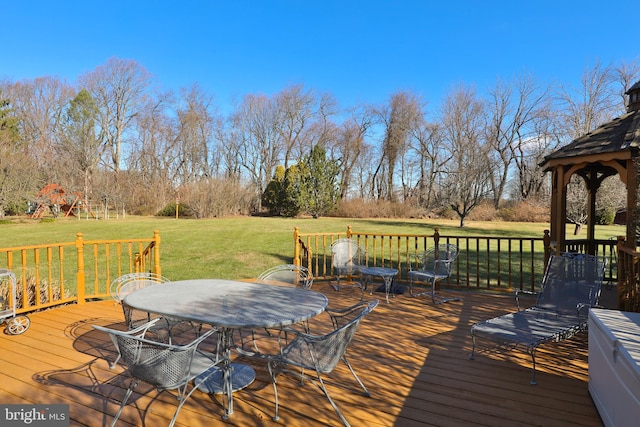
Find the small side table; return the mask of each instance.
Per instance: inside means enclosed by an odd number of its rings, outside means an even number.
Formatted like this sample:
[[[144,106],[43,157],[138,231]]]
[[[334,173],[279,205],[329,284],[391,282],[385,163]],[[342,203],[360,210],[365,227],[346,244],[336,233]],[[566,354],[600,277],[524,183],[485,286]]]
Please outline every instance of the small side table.
[[[371,286],[370,290],[370,294],[374,293],[373,292],[372,281],[373,276],[377,276],[381,277],[384,281],[386,298],[386,302],[389,303],[389,294],[392,289],[393,282],[398,273],[397,269],[381,267],[365,267],[360,269],[360,272],[363,278],[363,292],[367,286]],[[395,293],[393,293],[393,297],[395,297]]]

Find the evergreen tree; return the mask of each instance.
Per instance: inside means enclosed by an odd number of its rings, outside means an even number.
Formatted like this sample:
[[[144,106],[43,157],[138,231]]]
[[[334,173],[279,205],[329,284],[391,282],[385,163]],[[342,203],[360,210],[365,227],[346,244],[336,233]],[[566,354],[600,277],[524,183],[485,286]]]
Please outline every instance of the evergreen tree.
[[[93,99],[87,90],[83,89],[69,103],[63,123],[64,135],[62,142],[57,148],[61,158],[65,159],[67,169],[75,173],[81,174],[83,181],[84,194],[87,198],[91,192],[91,177],[99,162],[103,148],[96,134],[96,120],[97,108]]]
[[[0,91],[0,218],[4,217],[6,210],[15,213],[23,209],[24,205],[24,195],[29,193],[33,190],[38,173],[34,169],[32,158],[28,156],[26,148],[20,134],[19,120],[14,111],[10,100],[3,98]]]
[[[262,205],[268,209],[271,214],[281,216],[294,217],[300,213],[299,197],[300,175],[298,165],[293,165],[286,169],[281,165],[277,167],[272,179],[268,184],[262,196]]]
[[[327,158],[325,149],[319,145],[315,145],[312,149],[309,155],[304,158],[300,165],[300,170],[299,203],[302,210],[316,218],[332,211],[336,207],[340,192],[338,177],[340,172],[340,165],[338,161]]]

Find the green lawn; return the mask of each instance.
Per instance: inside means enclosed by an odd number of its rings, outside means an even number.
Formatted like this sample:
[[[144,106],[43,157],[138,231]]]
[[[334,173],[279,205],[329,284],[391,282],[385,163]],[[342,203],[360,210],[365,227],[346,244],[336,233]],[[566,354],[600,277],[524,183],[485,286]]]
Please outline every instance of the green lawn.
[[[82,232],[85,239],[152,238],[154,230],[159,230],[161,239],[161,259],[163,275],[175,280],[206,277],[237,279],[255,277],[262,271],[273,265],[291,262],[293,257],[293,229],[298,225],[301,233],[320,232],[345,232],[349,224],[356,231],[365,232],[431,234],[438,227],[441,235],[471,236],[542,237],[549,224],[536,223],[480,222],[469,221],[464,229],[458,228],[458,221],[442,220],[420,220],[320,218],[281,218],[247,217],[202,220],[129,216],[125,219],[89,220],[70,218],[58,219],[53,222],[40,222],[36,220],[15,220],[0,224],[0,247],[12,247],[24,245],[75,241],[76,233]],[[598,226],[597,237],[604,239],[626,233],[623,226]],[[584,231],[580,238],[587,237]]]

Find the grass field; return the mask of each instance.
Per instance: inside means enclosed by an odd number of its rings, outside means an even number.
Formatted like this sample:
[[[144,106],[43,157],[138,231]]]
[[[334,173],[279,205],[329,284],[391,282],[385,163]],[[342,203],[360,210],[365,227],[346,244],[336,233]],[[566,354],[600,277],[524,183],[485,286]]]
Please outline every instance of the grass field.
[[[58,219],[52,222],[43,222],[25,219],[0,223],[0,247],[12,247],[25,245],[74,241],[77,233],[82,232],[85,239],[152,238],[154,230],[159,230],[161,239],[161,261],[163,275],[175,280],[208,277],[235,279],[256,277],[260,272],[273,265],[291,262],[293,257],[293,234],[295,226],[299,227],[301,233],[320,232],[345,232],[349,224],[355,231],[367,232],[432,234],[437,226],[441,235],[465,236],[542,237],[549,224],[541,223],[483,222],[468,221],[465,228],[458,228],[458,221],[445,220],[391,219],[297,218],[244,217],[203,220],[129,216],[125,219],[88,220],[73,218]],[[625,234],[624,226],[598,226],[595,237],[603,239]],[[586,238],[585,230],[578,238]]]

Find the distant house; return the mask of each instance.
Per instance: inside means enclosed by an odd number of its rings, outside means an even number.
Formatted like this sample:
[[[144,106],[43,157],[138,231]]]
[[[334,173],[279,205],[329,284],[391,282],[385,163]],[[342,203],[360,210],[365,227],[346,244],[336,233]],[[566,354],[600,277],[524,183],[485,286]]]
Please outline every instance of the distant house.
[[[614,220],[614,224],[619,225],[626,225],[627,223],[627,210],[625,209],[619,209],[616,213]]]

